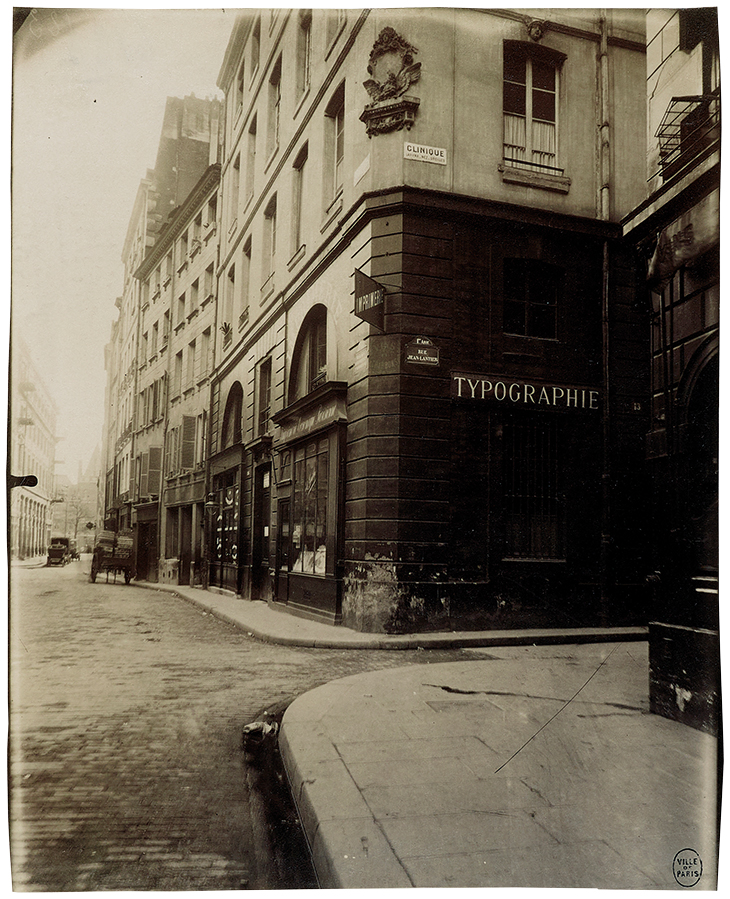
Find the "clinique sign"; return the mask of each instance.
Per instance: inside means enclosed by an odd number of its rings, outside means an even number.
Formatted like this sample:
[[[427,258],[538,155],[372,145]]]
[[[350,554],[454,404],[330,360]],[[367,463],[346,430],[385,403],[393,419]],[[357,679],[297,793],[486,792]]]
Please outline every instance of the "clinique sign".
[[[600,392],[594,389],[564,385],[547,384],[518,381],[504,380],[494,376],[459,374],[452,373],[452,397],[460,399],[482,401],[535,408],[598,411]]]

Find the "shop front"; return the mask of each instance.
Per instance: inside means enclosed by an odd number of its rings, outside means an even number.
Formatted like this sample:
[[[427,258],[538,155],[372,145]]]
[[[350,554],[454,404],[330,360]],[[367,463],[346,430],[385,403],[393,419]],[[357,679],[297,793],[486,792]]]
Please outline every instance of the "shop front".
[[[220,588],[241,594],[243,586],[243,575],[245,538],[242,525],[242,478],[243,446],[237,445],[223,451],[210,460],[211,489],[206,506],[208,510],[208,586]]]
[[[135,505],[133,509],[133,526],[135,542],[136,568],[136,579],[158,582],[158,528],[159,506],[158,502],[149,502]],[[121,518],[119,530],[124,530]]]
[[[478,603],[485,617],[492,616],[506,626],[577,626],[597,623],[600,617],[602,508],[601,501],[601,391],[591,386],[453,372],[452,377],[452,416],[453,438],[452,473],[452,580],[483,581]]]
[[[285,605],[292,613],[333,624],[341,623],[341,543],[343,488],[342,482],[346,424],[346,383],[335,382],[326,384],[282,411],[273,419],[278,428],[273,447],[277,458],[276,538],[274,584],[274,601]],[[263,480],[260,495],[264,495]]]

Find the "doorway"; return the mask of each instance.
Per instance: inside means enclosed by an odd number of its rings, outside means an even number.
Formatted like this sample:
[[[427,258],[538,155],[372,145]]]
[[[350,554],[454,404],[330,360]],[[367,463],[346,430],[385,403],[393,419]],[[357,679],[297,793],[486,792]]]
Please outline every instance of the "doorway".
[[[256,471],[254,491],[252,565],[252,599],[267,600],[270,589],[269,583],[271,510],[271,465],[260,466]]]

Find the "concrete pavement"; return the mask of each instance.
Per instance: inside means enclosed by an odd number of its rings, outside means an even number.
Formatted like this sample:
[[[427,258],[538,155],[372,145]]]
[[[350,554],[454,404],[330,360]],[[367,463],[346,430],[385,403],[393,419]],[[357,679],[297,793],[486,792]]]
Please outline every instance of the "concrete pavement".
[[[716,889],[715,813],[717,741],[710,736],[648,713],[646,643],[493,648],[493,659],[418,666],[345,678],[314,690],[294,701],[284,715],[279,744],[322,887],[523,887],[633,889]]]
[[[634,889],[716,889],[717,739],[649,713],[646,629],[636,628],[445,633],[398,636],[362,634],[291,616],[268,605],[197,588],[148,585],[178,595],[263,641],[328,648],[406,649],[450,646],[489,647],[490,659],[407,667],[347,677],[307,692],[290,705],[282,722],[279,745],[322,888],[473,887],[528,887]]]

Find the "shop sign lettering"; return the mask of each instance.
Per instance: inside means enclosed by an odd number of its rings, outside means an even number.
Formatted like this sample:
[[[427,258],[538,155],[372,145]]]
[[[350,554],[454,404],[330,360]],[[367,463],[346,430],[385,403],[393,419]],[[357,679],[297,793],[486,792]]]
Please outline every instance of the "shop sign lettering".
[[[407,142],[404,146],[404,158],[414,160],[442,165],[447,165],[447,156],[446,149],[415,144]]]
[[[460,375],[452,374],[452,397],[462,399],[484,401],[534,408],[597,411],[599,407],[600,392],[596,389],[550,384],[538,384],[521,381],[504,380],[493,376]]]
[[[343,401],[335,399],[314,409],[310,412],[292,418],[280,426],[279,438],[280,442],[287,442],[315,431],[324,426],[331,424],[340,419],[346,418],[346,414]]]
[[[365,275],[359,270],[355,268],[355,304],[354,311],[355,315],[382,331],[384,330],[384,306],[385,290],[382,285]]]

